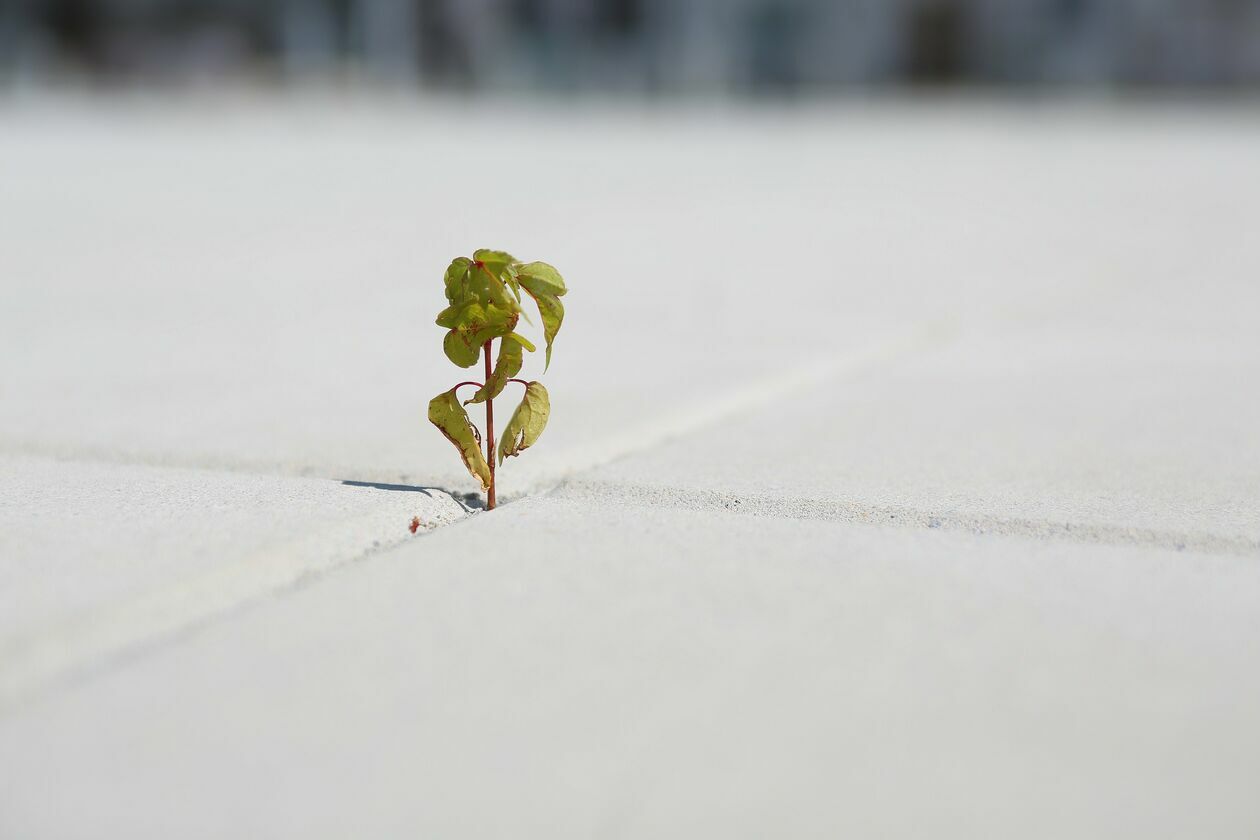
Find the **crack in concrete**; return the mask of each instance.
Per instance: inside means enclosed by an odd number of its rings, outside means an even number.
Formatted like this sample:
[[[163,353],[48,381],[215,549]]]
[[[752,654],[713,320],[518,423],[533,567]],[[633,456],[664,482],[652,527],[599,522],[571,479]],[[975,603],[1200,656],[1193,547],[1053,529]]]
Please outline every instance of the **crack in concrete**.
[[[580,491],[583,499],[594,499],[621,506],[717,512],[782,519],[815,520],[909,528],[925,528],[1040,539],[1068,540],[1079,543],[1138,546],[1170,550],[1260,558],[1260,540],[1241,535],[1228,535],[1205,532],[1179,532],[1104,523],[1085,523],[996,516],[953,510],[928,510],[899,506],[868,504],[858,500],[824,499],[699,490],[683,490],[672,487],[566,479],[551,492],[562,499],[568,491]]]
[[[0,715],[47,694],[106,672],[258,604],[300,590],[331,573],[406,544],[408,537],[376,541],[370,548],[351,555],[330,556],[315,544],[328,538],[319,534],[122,602],[111,604],[35,632],[0,641]],[[860,372],[948,341],[953,332],[944,322],[918,326],[878,344],[859,349],[786,374],[753,382],[687,411],[660,418],[572,456],[565,470],[503,500],[505,504],[562,487],[572,476],[647,450],[839,376]],[[171,458],[135,455],[102,449],[33,447],[0,442],[0,450],[64,460],[88,460],[158,467],[212,469],[228,472],[282,474],[316,478],[321,471],[276,464],[251,464],[229,461],[208,466],[203,458],[176,464]],[[371,480],[350,469],[338,471],[355,479],[332,479],[351,486],[414,490],[421,488]],[[463,495],[445,491],[466,513],[452,522],[436,523],[428,532],[472,518],[474,512]]]
[[[0,640],[0,716],[64,686],[68,686],[130,660],[142,652],[154,650],[269,599],[302,590],[331,573],[389,551],[446,525],[465,521],[477,514],[453,494],[448,494],[461,511],[450,520],[434,520],[418,535],[412,536],[400,520],[396,537],[378,537],[348,549],[327,532],[320,532],[239,558],[209,571],[45,626]]]

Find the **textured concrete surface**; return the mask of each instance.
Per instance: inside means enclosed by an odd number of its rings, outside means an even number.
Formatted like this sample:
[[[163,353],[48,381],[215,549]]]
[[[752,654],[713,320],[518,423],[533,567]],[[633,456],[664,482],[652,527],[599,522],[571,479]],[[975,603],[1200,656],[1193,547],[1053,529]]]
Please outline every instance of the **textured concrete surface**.
[[[1260,120],[1236,108],[1153,107],[858,106],[736,113],[508,111],[525,143],[501,134],[502,115],[444,104],[60,102],[0,104],[0,470],[0,837],[813,836],[1253,837],[1260,828],[1260,680],[1260,238]],[[485,244],[556,263],[573,287],[552,370],[553,422],[537,448],[504,466],[501,511],[478,513],[454,454],[420,416],[428,397],[463,377],[439,355],[439,274],[450,256]]]
[[[21,795],[21,807],[6,813],[17,836],[432,836],[783,836],[894,835],[1247,837],[1260,819],[1253,783],[1260,768],[1259,578],[1252,558],[898,529],[621,504],[602,509],[564,493],[525,501],[453,526],[180,641],[5,722],[3,788]]]
[[[740,416],[659,447],[643,457],[587,473],[575,482],[615,497],[645,490],[704,495],[718,490],[750,504],[774,505],[771,515],[833,515],[851,509],[1010,534],[1054,533],[1080,539],[1211,549],[1260,557],[1260,343],[1256,339],[1260,284],[1238,276],[1229,289],[1149,289],[1117,298],[1111,313],[1073,313],[1032,323],[1005,323],[864,371],[843,381],[833,380]]]
[[[0,456],[5,479],[0,491],[0,704],[13,703],[154,638],[176,634],[266,593],[298,584],[309,577],[397,546],[410,537],[413,518],[417,535],[467,516],[467,504],[436,488],[77,461],[65,462],[27,456]]]

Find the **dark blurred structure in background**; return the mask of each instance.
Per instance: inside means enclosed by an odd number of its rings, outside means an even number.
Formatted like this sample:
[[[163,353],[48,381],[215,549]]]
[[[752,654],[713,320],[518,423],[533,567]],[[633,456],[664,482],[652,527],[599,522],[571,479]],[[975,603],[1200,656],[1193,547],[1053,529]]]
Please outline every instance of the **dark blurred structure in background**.
[[[841,87],[910,84],[1169,86],[1257,86],[1260,82],[1260,0],[0,0],[0,78],[12,85],[81,78],[117,83],[261,78],[285,81],[342,77],[466,89],[600,90],[655,93],[686,92],[784,93]]]

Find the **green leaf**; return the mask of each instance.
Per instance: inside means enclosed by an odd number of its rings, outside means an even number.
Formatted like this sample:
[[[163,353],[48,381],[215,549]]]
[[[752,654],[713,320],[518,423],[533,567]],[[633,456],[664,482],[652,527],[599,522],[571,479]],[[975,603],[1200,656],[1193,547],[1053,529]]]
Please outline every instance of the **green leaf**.
[[[439,314],[436,319],[437,324],[448,329],[453,329],[459,325],[469,307],[476,305],[476,301],[467,300],[459,303],[455,303],[448,307]]]
[[[471,296],[468,283],[469,270],[473,265],[473,261],[465,257],[458,257],[451,263],[446,272],[444,280],[447,300],[452,304],[468,302]]]
[[[480,351],[480,345],[474,346],[464,341],[457,331],[451,330],[445,337],[443,343],[444,352],[451,361],[461,367],[468,368],[473,366],[478,362]]]
[[[483,265],[498,277],[513,294],[518,305],[521,301],[521,293],[518,278],[520,263],[506,253],[488,251],[483,253],[495,256],[488,261],[483,261]],[[505,257],[508,262],[502,262]]]
[[[498,461],[501,465],[504,458],[518,455],[537,441],[545,427],[550,413],[548,392],[541,383],[534,381],[527,385],[524,398],[513,414],[504,431],[498,449]]]
[[[484,265],[497,275],[502,276],[508,266],[514,265],[517,261],[509,253],[487,249],[478,249],[473,256],[473,261]]]
[[[519,277],[528,278],[535,290],[559,296],[563,296],[567,291],[563,278],[553,266],[543,262],[533,262],[519,267]]]
[[[565,309],[559,298],[568,291],[559,273],[551,266],[545,263],[535,262],[520,267],[518,278],[519,283],[534,300],[542,318],[546,343],[546,363],[545,370],[549,366],[553,342],[562,324]]]
[[[533,345],[521,336],[512,332],[501,340],[498,357],[490,379],[465,404],[482,402],[496,397],[502,392],[508,381],[519,372],[523,364],[522,348],[528,348],[532,353],[535,349]]]
[[[490,468],[481,451],[477,433],[464,408],[459,402],[454,390],[439,395],[430,401],[428,409],[428,418],[460,452],[460,456],[471,475],[479,481],[484,491],[488,491],[491,480]]]
[[[546,344],[546,354],[545,371],[549,367],[553,342],[561,326],[564,315],[564,308],[562,302],[555,296],[535,293],[525,286],[527,292],[533,297],[538,308],[542,319]]]
[[[448,315],[450,307],[438,317],[454,324],[444,339],[444,350],[453,363],[466,368],[477,364],[484,342],[509,334],[514,329],[519,317],[517,313],[494,306],[474,302],[468,304],[456,314]]]
[[[507,264],[499,262],[473,263],[469,276],[469,287],[476,298],[485,303],[491,303],[505,309],[519,312],[519,298],[509,291],[509,285],[516,282],[513,269]]]
[[[485,303],[491,303],[506,308],[512,308],[516,305],[512,295],[508,290],[503,280],[484,267],[476,267],[471,270],[470,279],[470,287],[477,299]]]

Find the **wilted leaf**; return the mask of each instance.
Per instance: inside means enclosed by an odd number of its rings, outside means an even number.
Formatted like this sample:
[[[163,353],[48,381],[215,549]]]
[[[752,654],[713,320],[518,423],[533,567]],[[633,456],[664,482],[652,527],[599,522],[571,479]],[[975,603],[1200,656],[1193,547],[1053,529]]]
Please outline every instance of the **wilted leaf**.
[[[546,425],[550,410],[548,393],[541,383],[534,381],[527,385],[524,397],[506,426],[498,448],[498,461],[501,465],[504,458],[518,455],[537,441]]]
[[[478,249],[473,256],[474,264],[481,268],[481,273],[500,282],[490,284],[491,300],[501,305],[507,305],[497,297],[501,289],[504,294],[508,287],[514,287],[516,283],[516,268],[518,264],[514,257],[505,252],[487,249]],[[514,298],[519,304],[519,291]]]
[[[519,317],[516,312],[474,302],[452,314],[450,307],[438,317],[453,325],[443,342],[446,355],[457,365],[467,368],[477,364],[484,342],[512,333]]]
[[[489,265],[477,266],[470,270],[469,281],[469,286],[475,298],[484,303],[495,305],[507,310],[514,311],[519,311],[519,304],[516,298],[508,289],[507,272],[495,272]]]
[[[533,262],[519,267],[519,276],[529,278],[536,291],[544,292],[558,296],[563,296],[567,291],[563,278],[553,266],[543,262]]]
[[[509,253],[487,249],[478,249],[473,256],[473,261],[483,264],[498,276],[502,276],[507,267],[514,265],[517,261]]]
[[[452,330],[444,337],[443,348],[445,353],[450,360],[461,367],[468,368],[473,366],[477,363],[479,356],[479,350],[471,347],[464,342],[456,331]]]
[[[533,343],[523,336],[516,333],[512,333],[511,338],[523,346],[524,349],[532,353],[536,351],[536,347]]]
[[[466,300],[461,302],[450,305],[439,314],[436,319],[437,324],[448,329],[452,329],[458,326],[461,321],[466,310],[472,306],[477,305],[476,301],[470,300]]]
[[[477,252],[477,261],[462,256],[452,261],[445,274],[445,291],[449,306],[438,315],[436,320],[439,325],[453,331],[444,338],[444,349],[450,360],[464,368],[476,364],[483,344],[487,340],[505,335],[513,329],[520,311],[520,294],[515,277],[515,263],[510,255],[502,252],[481,250]]]
[[[546,346],[544,371],[549,368],[553,342],[561,326],[564,315],[564,307],[561,301],[556,297],[544,294],[536,294],[530,293],[538,307],[543,323]]]
[[[535,262],[519,267],[518,282],[535,301],[542,318],[546,343],[546,361],[545,370],[549,366],[553,342],[561,326],[564,315],[564,307],[559,298],[567,292],[564,282],[559,273],[551,266],[545,263]]]
[[[489,466],[481,451],[475,430],[465,410],[452,389],[430,400],[428,411],[428,418],[458,450],[463,461],[470,474],[479,481],[484,492],[489,489],[491,478]]]
[[[469,270],[473,265],[473,261],[465,257],[459,257],[452,261],[445,274],[445,292],[449,303],[456,304],[468,302],[471,296],[468,286],[468,278]]]
[[[466,403],[480,403],[496,397],[502,392],[508,381],[519,372],[523,364],[523,356],[522,349],[527,349],[532,353],[535,349],[534,345],[523,337],[514,332],[501,339],[499,353],[491,377]]]

